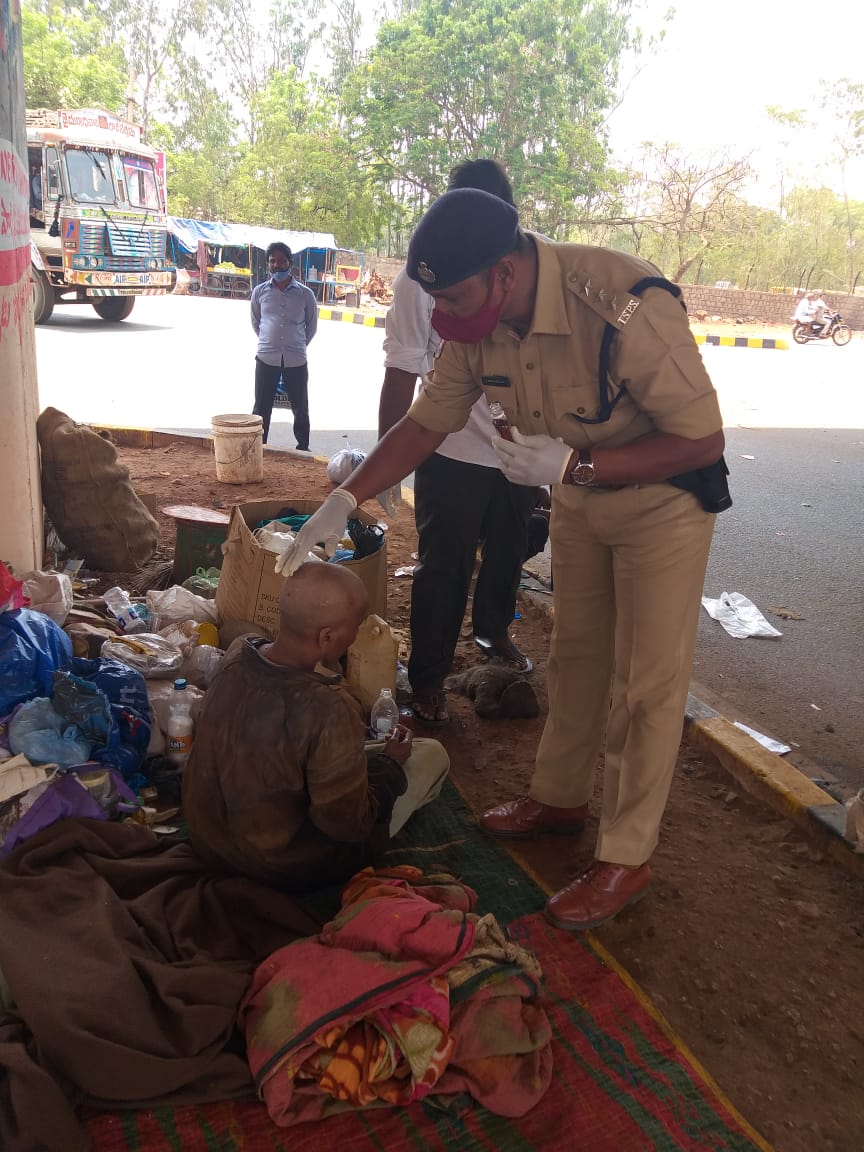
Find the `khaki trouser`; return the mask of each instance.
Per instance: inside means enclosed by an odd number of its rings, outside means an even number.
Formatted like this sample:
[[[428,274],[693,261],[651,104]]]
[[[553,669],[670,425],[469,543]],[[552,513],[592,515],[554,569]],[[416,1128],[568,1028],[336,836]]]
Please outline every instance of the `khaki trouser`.
[[[538,752],[530,793],[535,800],[551,806],[576,807],[590,800],[605,729],[606,751],[602,810],[596,854],[599,859],[625,865],[645,863],[655,847],[680,744],[702,590],[715,517],[703,511],[694,496],[664,483],[609,490],[555,486],[551,522],[555,617],[548,668],[549,713]]]
[[[449,771],[449,757],[443,746],[435,739],[415,738],[412,742],[411,754],[403,767],[407,780],[407,791],[396,800],[392,810],[389,834],[391,838],[397,834],[415,811],[438,797]],[[385,746],[384,741],[370,741],[365,744],[367,758],[383,751]]]

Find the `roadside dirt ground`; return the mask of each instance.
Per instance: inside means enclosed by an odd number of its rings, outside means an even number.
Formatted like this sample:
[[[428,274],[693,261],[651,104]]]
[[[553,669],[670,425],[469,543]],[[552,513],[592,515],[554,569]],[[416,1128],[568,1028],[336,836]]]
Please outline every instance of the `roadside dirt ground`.
[[[742,793],[717,764],[684,744],[654,865],[654,894],[596,934],[602,943],[634,977],[734,1104],[779,1152],[861,1152],[864,1147],[864,885],[832,864],[792,826]],[[322,464],[267,454],[263,484],[232,487],[216,482],[213,456],[206,447],[176,443],[162,448],[117,450],[139,492],[154,496],[157,506],[178,503],[225,507],[252,498],[321,498],[329,489]],[[430,732],[447,745],[458,785],[476,811],[525,790],[543,721],[479,721],[467,699],[450,697],[451,725]],[[594,822],[581,844],[551,836],[521,846],[522,858],[551,890],[563,884],[591,856]],[[397,567],[411,564],[416,541],[411,510],[404,506],[388,532],[389,610],[392,625],[406,629],[411,579],[391,575]],[[512,632],[520,647],[534,659],[532,679],[545,704],[545,666],[551,625],[541,606],[523,596]],[[479,661],[466,624],[457,655],[457,668]],[[174,521],[159,515],[162,537],[159,556],[171,558],[174,538]],[[601,775],[593,809],[596,820]]]

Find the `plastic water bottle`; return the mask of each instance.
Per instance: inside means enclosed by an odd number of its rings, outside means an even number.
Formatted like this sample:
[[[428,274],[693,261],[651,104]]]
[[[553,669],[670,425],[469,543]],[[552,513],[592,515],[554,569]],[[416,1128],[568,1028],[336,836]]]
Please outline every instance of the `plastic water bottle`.
[[[191,750],[194,727],[191,711],[192,707],[192,699],[187,690],[187,681],[181,677],[174,681],[174,689],[168,704],[168,715],[166,731],[166,758],[179,767],[185,766]]]
[[[371,712],[371,725],[377,739],[386,739],[399,722],[399,710],[390,688],[382,688]]]
[[[127,593],[119,587],[115,586],[107,590],[103,595],[103,599],[109,611],[117,620],[123,633],[130,634],[147,631],[148,625],[136,612]]]

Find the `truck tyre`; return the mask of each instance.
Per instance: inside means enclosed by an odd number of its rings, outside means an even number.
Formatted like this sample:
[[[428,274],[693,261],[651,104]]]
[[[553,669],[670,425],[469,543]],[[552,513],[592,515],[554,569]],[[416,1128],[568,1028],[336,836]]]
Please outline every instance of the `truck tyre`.
[[[93,300],[92,304],[97,314],[104,320],[112,322],[122,321],[129,316],[133,308],[135,300],[134,296],[124,296],[120,297],[105,297]]]
[[[31,265],[31,281],[34,317],[34,324],[43,324],[50,318],[53,312],[55,303],[54,291],[45,274]]]

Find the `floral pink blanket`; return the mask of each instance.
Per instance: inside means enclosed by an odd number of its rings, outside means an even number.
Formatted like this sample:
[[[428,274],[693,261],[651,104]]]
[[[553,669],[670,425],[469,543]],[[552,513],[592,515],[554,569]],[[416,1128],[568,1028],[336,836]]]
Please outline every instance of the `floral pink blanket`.
[[[551,1079],[550,1025],[538,999],[542,974],[532,954],[509,941],[493,917],[475,915],[475,893],[446,874],[426,876],[411,866],[401,866],[385,871],[364,870],[351,880],[342,893],[342,910],[317,936],[283,947],[259,966],[239,1012],[252,1071],[271,1118],[281,1126],[319,1119],[348,1108],[411,1104],[429,1094],[468,1093],[490,1110],[509,1116],[522,1116],[541,1098]]]

